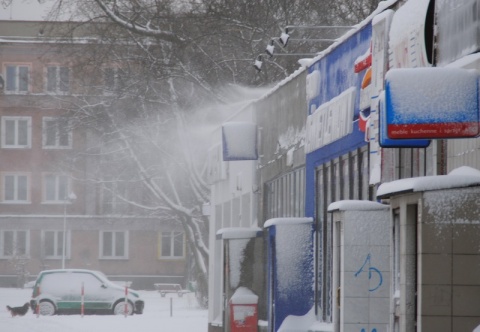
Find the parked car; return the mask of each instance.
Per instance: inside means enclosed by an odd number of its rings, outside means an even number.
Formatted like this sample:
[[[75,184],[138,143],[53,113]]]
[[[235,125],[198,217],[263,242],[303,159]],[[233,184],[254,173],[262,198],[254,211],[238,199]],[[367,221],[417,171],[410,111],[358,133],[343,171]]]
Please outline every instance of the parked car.
[[[40,272],[35,282],[33,290],[32,298],[30,302],[33,312],[37,314],[37,305],[38,307],[38,313],[42,315],[50,315],[66,313],[81,313],[82,303],[83,297],[84,311],[85,314],[124,314],[126,309],[128,314],[143,314],[144,302],[136,291],[130,289],[126,292],[125,288],[118,285],[109,280],[104,274],[98,271],[79,269],[62,269],[60,270],[47,270]],[[124,308],[127,301],[127,309]]]

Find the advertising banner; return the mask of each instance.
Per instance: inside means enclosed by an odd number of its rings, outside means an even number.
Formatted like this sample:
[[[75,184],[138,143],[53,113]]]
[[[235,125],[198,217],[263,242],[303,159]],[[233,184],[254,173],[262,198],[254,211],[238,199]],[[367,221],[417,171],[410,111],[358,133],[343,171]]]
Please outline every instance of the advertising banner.
[[[387,73],[386,78],[385,102],[386,110],[385,116],[387,135],[389,139],[430,139],[475,137],[479,135],[479,89],[478,84],[479,76],[478,72],[459,68],[446,68],[431,67],[425,68],[392,69]]]

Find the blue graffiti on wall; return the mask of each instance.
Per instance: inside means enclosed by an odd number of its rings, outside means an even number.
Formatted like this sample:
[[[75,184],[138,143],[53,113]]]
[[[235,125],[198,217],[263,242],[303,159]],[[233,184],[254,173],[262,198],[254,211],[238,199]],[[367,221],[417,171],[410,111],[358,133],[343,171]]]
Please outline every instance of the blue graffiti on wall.
[[[363,269],[365,268],[368,263],[368,276],[369,280],[371,280],[373,274],[377,274],[378,276],[378,283],[375,287],[371,288],[369,288],[369,291],[372,292],[376,290],[382,285],[383,281],[382,273],[376,268],[371,266],[371,254],[369,253],[366,258],[365,261],[358,271],[356,272],[354,276],[356,277],[363,272],[367,272],[367,271]]]
[[[365,332],[367,331],[363,328],[362,327],[361,332]],[[373,328],[371,332],[376,332],[378,331],[374,328],[374,330]]]

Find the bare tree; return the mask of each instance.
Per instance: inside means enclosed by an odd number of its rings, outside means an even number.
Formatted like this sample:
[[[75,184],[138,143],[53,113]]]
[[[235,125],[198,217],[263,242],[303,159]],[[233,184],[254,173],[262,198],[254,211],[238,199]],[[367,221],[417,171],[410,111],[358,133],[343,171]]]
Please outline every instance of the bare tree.
[[[267,45],[273,40],[277,39],[286,26],[316,26],[349,25],[357,23],[374,9],[379,0],[351,0],[337,1],[333,4],[329,1],[305,0],[266,0],[256,1],[240,0],[236,1],[220,0],[184,1],[159,0],[153,1],[142,0],[120,1],[90,0],[79,2],[68,0],[57,0],[58,6],[52,14],[64,15],[66,5],[74,6],[73,16],[80,17],[89,22],[111,22],[122,30],[125,38],[136,38],[141,45],[148,37],[152,42],[168,44],[170,48],[170,69],[175,71],[175,76],[208,89],[210,94],[219,86],[227,82],[252,86],[267,85],[282,79],[298,68],[297,60],[302,56],[282,56],[289,53],[304,54],[314,54],[331,43],[319,39],[334,38],[345,31],[311,30],[295,30],[287,49],[283,49],[277,44],[277,54],[283,54],[272,58],[266,56],[264,60],[271,64],[258,73],[253,68],[253,61],[259,54],[263,54]]]
[[[23,250],[18,250],[22,248],[14,249],[12,254],[11,252],[11,257],[9,258],[9,262],[14,270],[16,276],[17,288],[24,288],[24,286],[28,281],[30,274],[27,268],[28,262],[29,264],[30,258],[26,254],[22,254]]]
[[[96,160],[84,180],[93,181],[105,191],[132,208],[165,219],[175,219],[183,226],[195,264],[197,284],[204,304],[206,295],[208,256],[207,225],[201,213],[201,205],[209,199],[208,187],[203,179],[206,147],[198,137],[192,138],[189,120],[194,118],[198,105],[214,102],[220,104],[229,102],[222,88],[227,84],[264,86],[280,80],[297,68],[296,58],[287,56],[268,59],[271,65],[257,74],[252,66],[253,60],[288,25],[338,25],[354,23],[364,17],[378,0],[348,0],[332,3],[328,1],[270,0],[212,0],[194,1],[154,0],[87,0],[79,2],[72,0],[58,0],[49,20],[67,20],[62,26],[63,34],[75,40],[80,36],[94,36],[90,43],[61,48],[75,59],[77,84],[82,87],[83,93],[64,101],[74,120],[73,125],[87,129],[92,140],[86,151],[71,158],[88,158]],[[290,45],[288,51],[299,53],[313,53],[326,46],[310,40],[330,36],[317,32],[307,30],[296,32],[295,38],[300,40]],[[46,30],[58,28],[58,24],[44,26]],[[64,16],[70,12],[70,20]]]
[[[171,41],[164,45],[156,40],[130,35],[130,32],[114,31],[111,24],[100,23],[93,28],[100,41],[88,43],[88,39],[72,39],[73,43],[54,45],[50,52],[63,53],[70,59],[75,79],[76,93],[65,97],[55,96],[69,113],[72,126],[87,134],[88,143],[86,151],[73,151],[69,160],[65,160],[63,167],[88,166],[83,178],[76,179],[93,183],[107,197],[114,197],[125,209],[109,209],[102,207],[104,213],[121,213],[149,215],[161,220],[174,221],[183,227],[187,242],[200,302],[206,305],[208,253],[208,225],[201,213],[202,204],[209,201],[209,188],[203,179],[205,154],[197,154],[207,148],[199,138],[192,139],[187,106],[184,97],[203,96],[205,88],[198,92],[177,75],[178,69],[171,65]],[[80,169],[72,169],[73,174],[81,173]],[[70,33],[70,27],[63,33]]]

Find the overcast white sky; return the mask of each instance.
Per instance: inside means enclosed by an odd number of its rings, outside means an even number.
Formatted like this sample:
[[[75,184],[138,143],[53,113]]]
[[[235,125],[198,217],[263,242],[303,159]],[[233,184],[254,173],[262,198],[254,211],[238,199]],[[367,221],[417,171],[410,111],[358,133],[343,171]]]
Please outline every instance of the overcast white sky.
[[[8,0],[6,1],[0,1],[0,20],[19,20],[40,21],[44,20],[51,7],[55,2],[55,0],[34,0],[12,0],[12,3],[8,6],[5,5],[4,2],[9,2]]]

